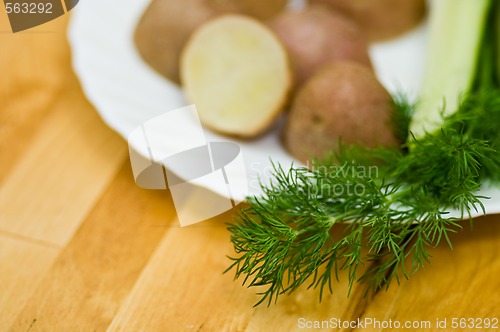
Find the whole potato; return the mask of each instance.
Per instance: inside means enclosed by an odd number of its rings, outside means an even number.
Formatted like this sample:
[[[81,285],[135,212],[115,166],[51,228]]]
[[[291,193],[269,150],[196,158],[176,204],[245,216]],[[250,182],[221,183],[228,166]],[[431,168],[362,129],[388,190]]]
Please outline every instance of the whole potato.
[[[273,17],[277,14],[284,10],[289,1],[287,0],[223,0],[227,2],[231,1],[235,3],[239,9],[239,12],[242,14],[251,16],[260,20],[267,20]],[[221,0],[214,0],[219,3],[224,2]]]
[[[276,16],[269,24],[288,50],[294,68],[296,83],[298,87],[321,66],[334,60],[350,60],[357,61],[368,66],[371,66],[366,39],[363,33],[351,19],[318,6],[312,6],[296,12],[285,12]]]
[[[242,0],[153,0],[145,12],[137,25],[134,38],[137,49],[145,61],[154,69],[162,75],[176,83],[180,84],[179,71],[179,61],[181,52],[191,33],[203,23],[216,16],[227,13],[237,13],[249,15],[261,19],[268,19],[277,13],[285,7],[287,0],[268,0],[264,1]]]
[[[368,37],[370,41],[380,41],[390,39],[402,34],[417,26],[421,22],[425,15],[426,11],[426,0],[309,0],[311,4],[317,4],[326,5],[337,11],[344,13],[352,17],[362,28]]]
[[[293,102],[284,131],[284,142],[286,147],[293,156],[305,163],[313,158],[321,158],[339,147],[339,140],[346,144],[361,144],[371,148],[378,146],[400,146],[393,129],[392,118],[392,97],[377,80],[371,69],[364,65],[355,62],[343,61],[336,61],[322,68],[309,80],[304,84]]]

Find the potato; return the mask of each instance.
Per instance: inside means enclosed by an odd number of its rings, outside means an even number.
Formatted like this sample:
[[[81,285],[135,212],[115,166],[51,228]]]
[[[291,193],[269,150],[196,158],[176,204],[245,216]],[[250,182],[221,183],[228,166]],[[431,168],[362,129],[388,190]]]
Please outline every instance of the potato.
[[[233,0],[239,8],[239,13],[251,16],[261,20],[267,20],[271,18],[285,9],[286,5],[288,4],[288,0]],[[211,1],[217,1],[213,0]],[[230,1],[226,0],[224,1]]]
[[[353,60],[371,66],[366,39],[363,33],[353,21],[342,15],[336,14],[322,7],[312,6],[301,11],[295,12],[285,12],[275,17],[269,24],[282,41],[289,52],[294,69],[297,87],[299,86],[321,66],[334,60]]]
[[[292,82],[290,63],[286,51],[275,35],[268,27],[251,18],[238,15],[226,15],[211,20],[195,31],[186,46],[181,58],[181,79],[188,99],[196,104],[200,119],[205,126],[221,133],[243,137],[253,137],[268,129],[285,105]]]
[[[417,26],[421,22],[425,15],[426,11],[426,0],[309,0],[311,4],[317,4],[326,5],[337,11],[342,12],[352,17],[362,28],[370,41],[380,41],[390,39],[402,34]]]
[[[290,153],[299,160],[305,163],[313,158],[322,158],[332,151],[338,149],[340,139],[344,144],[361,144],[371,148],[378,146],[400,146],[392,126],[392,100],[390,95],[378,81],[369,67],[355,62],[345,61],[336,61],[324,67],[302,86],[293,102],[285,128],[283,137],[285,146]]]
[[[235,12],[254,16],[260,19],[268,19],[283,9],[287,2],[286,0],[268,0],[264,1],[244,0],[153,0],[138,23],[134,37],[137,48],[140,54],[149,65],[162,75],[176,83],[180,81],[178,68],[181,51],[192,32],[204,22],[218,15]]]

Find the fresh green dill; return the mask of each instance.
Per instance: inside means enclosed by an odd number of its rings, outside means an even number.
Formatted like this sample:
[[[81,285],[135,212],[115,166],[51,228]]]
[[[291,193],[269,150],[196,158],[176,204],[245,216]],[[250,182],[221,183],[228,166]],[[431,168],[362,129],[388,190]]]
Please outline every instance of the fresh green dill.
[[[409,135],[409,130],[410,124],[412,117],[414,111],[415,105],[409,101],[404,94],[401,92],[396,94],[393,98],[393,106],[395,110],[393,113],[393,126],[395,129],[395,134],[398,139],[402,142],[406,141]]]
[[[400,149],[380,148],[372,150],[359,146],[344,146],[323,160],[315,161],[310,168],[294,167],[286,170],[275,164],[271,183],[262,185],[263,196],[248,198],[248,204],[228,227],[236,253],[228,270],[235,270],[235,278],[242,278],[245,285],[262,289],[260,303],[276,301],[279,295],[291,293],[302,285],[320,289],[320,299],[325,290],[331,290],[341,271],[346,271],[350,288],[357,282],[365,283],[367,292],[390,286],[391,281],[410,277],[431,260],[429,249],[444,241],[451,247],[450,234],[460,229],[459,220],[471,216],[472,211],[484,211],[478,191],[485,180],[500,182],[500,57],[500,0],[488,18],[488,28],[496,24],[497,30],[486,28],[472,90],[463,95],[457,111],[442,117],[442,124],[437,132],[416,137],[408,130],[416,107],[401,96],[394,97],[396,135],[410,145]],[[460,212],[460,219],[450,216],[451,209]],[[346,224],[342,231],[333,226],[338,223]],[[375,166],[376,172],[366,171]]]
[[[232,258],[237,278],[244,275],[244,285],[265,287],[260,302],[276,300],[279,295],[290,293],[307,281],[310,286],[331,289],[333,280],[340,270],[347,270],[351,287],[358,280],[367,283],[368,289],[377,290],[403,275],[407,279],[429,260],[428,248],[438,245],[443,239],[451,246],[449,234],[459,228],[458,219],[447,216],[450,209],[460,210],[465,217],[473,211],[483,208],[477,193],[481,184],[481,174],[500,174],[500,160],[493,143],[498,141],[500,133],[500,122],[489,119],[486,123],[495,123],[497,129],[475,130],[476,120],[489,114],[500,115],[500,97],[498,93],[479,100],[471,97],[461,105],[462,110],[446,120],[441,132],[416,141],[410,154],[394,149],[369,150],[355,146],[343,147],[339,152],[324,160],[315,162],[311,168],[300,167],[286,170],[275,164],[273,183],[263,186],[264,196],[251,198],[248,207],[242,210],[236,222],[229,225],[232,241],[238,257]],[[377,173],[346,171],[346,167],[364,167],[377,164]],[[331,234],[332,226],[340,221],[349,223],[343,234]],[[381,261],[359,276],[360,267],[371,261]],[[483,105],[494,106],[484,113]],[[408,259],[412,262],[408,267],[405,263]]]

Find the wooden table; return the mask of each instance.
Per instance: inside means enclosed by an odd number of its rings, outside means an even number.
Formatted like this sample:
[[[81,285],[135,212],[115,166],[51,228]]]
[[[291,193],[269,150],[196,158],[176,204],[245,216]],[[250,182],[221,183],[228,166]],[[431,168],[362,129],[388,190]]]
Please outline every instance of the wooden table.
[[[229,262],[225,256],[233,251],[224,224],[231,216],[231,212],[205,223],[185,228],[179,227],[168,192],[142,190],[135,185],[130,169],[126,142],[104,124],[84,95],[70,64],[70,51],[66,39],[67,15],[35,29],[16,34],[10,33],[4,10],[0,11],[0,331],[290,331],[300,329],[300,317],[310,323],[315,320],[371,318],[378,321],[431,321],[434,327],[436,319],[447,319],[448,330],[453,318],[491,318],[500,316],[500,216],[476,219],[473,229],[464,221],[464,230],[453,236],[454,250],[442,245],[432,250],[432,263],[412,278],[368,298],[364,298],[362,288],[356,287],[348,299],[346,279],[341,277],[333,292],[318,303],[317,292],[302,289],[293,295],[282,297],[277,305],[252,307],[258,298],[252,289],[241,287],[240,282],[233,282],[231,274],[222,275]],[[365,330],[381,330],[372,326]]]

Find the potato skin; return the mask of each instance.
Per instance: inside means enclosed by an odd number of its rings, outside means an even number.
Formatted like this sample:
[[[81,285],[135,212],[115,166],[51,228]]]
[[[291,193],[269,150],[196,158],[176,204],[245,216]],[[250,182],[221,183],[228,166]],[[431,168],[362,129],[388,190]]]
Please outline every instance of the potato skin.
[[[410,30],[418,25],[423,19],[426,13],[426,0],[308,0],[312,4],[316,4],[328,6],[332,9],[346,14],[354,19],[361,27],[370,41],[382,41],[394,38]]]
[[[248,15],[261,20],[267,20],[273,17],[277,14],[284,10],[287,4],[288,4],[288,0],[230,0],[236,3],[239,8],[239,12],[242,14]],[[219,3],[223,1],[218,0],[214,0]]]
[[[305,164],[313,158],[322,158],[339,147],[340,140],[345,144],[360,144],[372,148],[379,146],[390,146],[399,147],[400,143],[394,133],[392,121],[392,99],[390,95],[378,81],[371,69],[359,63],[344,61],[338,61],[325,66],[312,77],[300,90],[294,101],[285,127],[283,139],[287,150],[296,158]]]
[[[323,65],[334,60],[350,60],[357,61],[368,66],[371,66],[368,50],[367,42],[363,33],[353,21],[343,15],[337,14],[319,6],[310,6],[301,11],[295,12],[289,11],[278,15],[268,23],[288,50],[294,69],[297,87],[301,85]]]
[[[268,19],[283,9],[286,4],[286,0],[266,0],[266,2],[256,1],[242,0],[153,0],[141,18],[136,28],[134,38],[138,52],[149,65],[163,76],[177,84],[180,84],[179,69],[179,61],[182,49],[193,31],[202,24],[214,17],[222,14],[231,13],[246,14],[261,19]]]

